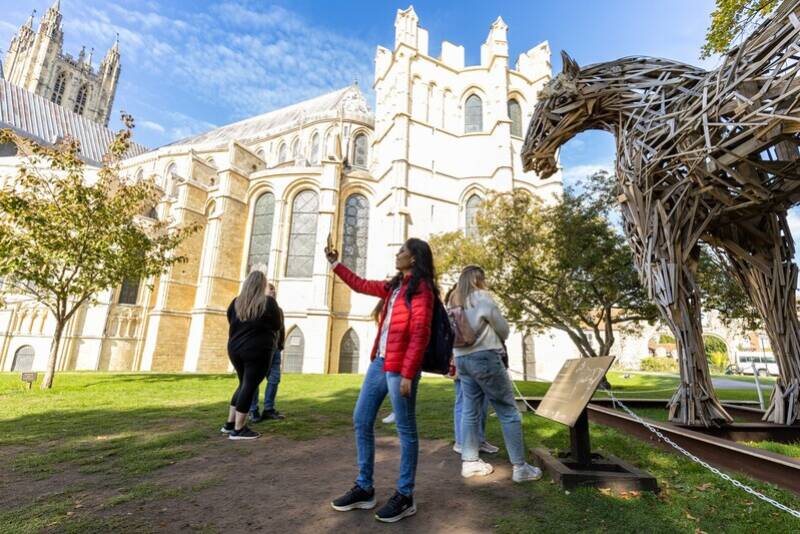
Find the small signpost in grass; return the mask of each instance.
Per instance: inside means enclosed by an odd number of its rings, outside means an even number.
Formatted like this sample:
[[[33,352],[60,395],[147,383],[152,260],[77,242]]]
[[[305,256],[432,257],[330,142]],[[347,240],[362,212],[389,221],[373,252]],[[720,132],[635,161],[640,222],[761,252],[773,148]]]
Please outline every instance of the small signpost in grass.
[[[578,487],[589,487],[608,488],[621,491],[659,491],[654,477],[611,455],[592,454],[586,406],[614,360],[611,356],[573,359],[566,361],[536,410],[536,415],[570,426],[570,452],[554,455],[544,448],[537,448],[532,451],[538,463],[564,489],[569,490]]]
[[[27,383],[29,391],[32,387],[32,384],[36,381],[38,374],[37,372],[21,372],[21,380]]]

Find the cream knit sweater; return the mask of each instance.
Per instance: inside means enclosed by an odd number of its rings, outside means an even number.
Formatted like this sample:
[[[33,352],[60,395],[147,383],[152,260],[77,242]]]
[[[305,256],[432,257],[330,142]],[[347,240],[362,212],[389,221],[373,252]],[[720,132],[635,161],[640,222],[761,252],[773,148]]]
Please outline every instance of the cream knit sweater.
[[[487,291],[477,290],[471,294],[464,309],[464,313],[469,323],[475,331],[479,333],[479,337],[473,345],[467,347],[453,348],[456,357],[482,351],[501,349],[503,341],[509,337],[509,326],[492,297]]]

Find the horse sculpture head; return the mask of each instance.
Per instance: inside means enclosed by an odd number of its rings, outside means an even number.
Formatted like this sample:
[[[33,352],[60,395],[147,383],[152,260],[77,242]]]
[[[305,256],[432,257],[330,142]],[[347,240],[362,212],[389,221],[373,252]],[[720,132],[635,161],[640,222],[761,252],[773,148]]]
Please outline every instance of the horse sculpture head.
[[[580,67],[567,53],[562,51],[562,72],[549,82],[540,92],[538,101],[528,129],[522,153],[523,165],[526,171],[534,170],[541,178],[547,178],[557,171],[556,154],[558,148],[578,133],[588,127],[587,123],[592,116],[596,99],[588,99],[581,93],[579,81]]]

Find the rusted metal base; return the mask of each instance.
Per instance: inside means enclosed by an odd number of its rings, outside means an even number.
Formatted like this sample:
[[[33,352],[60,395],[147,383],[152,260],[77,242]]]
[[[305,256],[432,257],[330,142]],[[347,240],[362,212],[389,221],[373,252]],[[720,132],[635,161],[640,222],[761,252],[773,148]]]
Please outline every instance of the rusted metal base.
[[[659,489],[656,479],[651,475],[611,455],[604,456],[597,453],[592,453],[590,466],[583,468],[572,457],[570,453],[561,453],[554,455],[544,448],[536,448],[531,451],[534,458],[535,463],[551,476],[554,482],[558,483],[562,489],[567,490],[583,487],[607,488],[613,491],[646,491],[658,493]]]

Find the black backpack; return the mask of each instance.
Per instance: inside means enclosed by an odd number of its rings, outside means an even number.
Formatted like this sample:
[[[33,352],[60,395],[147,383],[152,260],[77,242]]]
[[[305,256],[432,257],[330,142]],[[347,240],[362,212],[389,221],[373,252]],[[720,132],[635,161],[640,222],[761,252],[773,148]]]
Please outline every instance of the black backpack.
[[[434,297],[433,311],[431,325],[431,333],[429,342],[423,357],[422,371],[446,375],[450,372],[450,363],[455,335],[451,326],[447,312],[442,302],[438,297]]]

